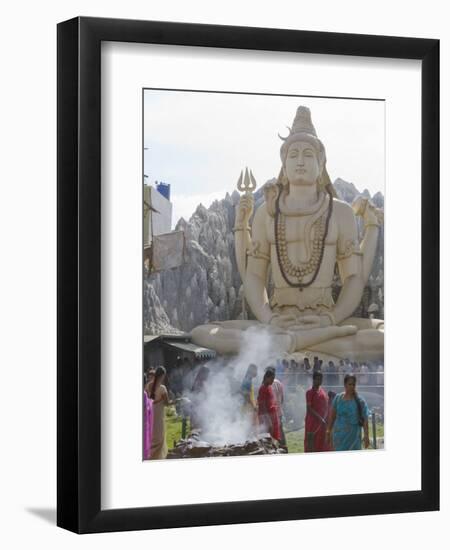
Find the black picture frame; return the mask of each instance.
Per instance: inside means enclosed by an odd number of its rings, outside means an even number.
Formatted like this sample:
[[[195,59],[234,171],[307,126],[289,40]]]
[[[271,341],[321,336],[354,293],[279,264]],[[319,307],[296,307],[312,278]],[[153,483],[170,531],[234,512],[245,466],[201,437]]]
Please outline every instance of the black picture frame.
[[[58,300],[57,453],[57,525],[75,532],[84,533],[210,525],[439,510],[439,40],[256,28],[78,17],[58,24],[58,121],[57,132],[58,154]],[[101,105],[100,78],[101,69],[100,52],[102,41],[109,41],[311,53],[422,60],[422,220],[422,277],[421,472],[422,490],[415,491],[217,503],[106,510],[101,510],[101,373],[100,362],[101,312],[100,225],[101,199],[100,180],[101,174],[100,121]]]

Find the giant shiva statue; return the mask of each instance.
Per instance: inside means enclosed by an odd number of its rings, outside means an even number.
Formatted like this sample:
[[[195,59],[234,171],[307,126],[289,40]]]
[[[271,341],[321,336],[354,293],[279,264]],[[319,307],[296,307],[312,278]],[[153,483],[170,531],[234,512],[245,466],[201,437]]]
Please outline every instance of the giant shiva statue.
[[[257,320],[234,320],[211,323],[193,328],[192,339],[196,344],[215,349],[219,353],[238,353],[244,341],[244,332],[251,327],[266,329],[280,350],[289,353],[311,353],[334,359],[373,360],[382,359],[384,352],[384,321],[351,316],[358,307],[373,264],[382,215],[371,202],[361,197],[351,206],[337,198],[327,173],[325,148],[317,136],[308,107],[299,107],[289,135],[284,139],[281,148],[282,169],[278,178],[267,182],[264,188],[264,200],[255,213],[251,229],[249,223],[255,203],[251,191],[257,186],[252,174],[246,170],[244,181],[241,174],[238,188],[245,191],[236,209],[235,226],[235,243],[237,263],[244,287],[245,299]],[[342,285],[336,304],[332,296],[332,284],[337,264]],[[362,242],[358,240],[356,215],[363,216],[364,232]],[[273,292],[269,300],[267,286],[269,268],[271,271]]]

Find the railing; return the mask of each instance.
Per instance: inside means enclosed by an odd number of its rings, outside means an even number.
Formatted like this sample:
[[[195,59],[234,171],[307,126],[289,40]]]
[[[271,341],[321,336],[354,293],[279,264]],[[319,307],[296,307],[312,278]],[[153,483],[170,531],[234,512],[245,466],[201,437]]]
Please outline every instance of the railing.
[[[289,372],[281,374],[277,374],[277,378],[281,381],[287,390],[301,386],[308,389],[312,385],[313,371],[308,372],[302,371],[293,373]],[[350,373],[355,375],[357,382],[357,387],[366,389],[368,392],[371,389],[384,389],[384,371],[376,371],[378,372],[360,373]],[[337,388],[342,392],[344,384],[344,378],[347,373],[334,373],[322,372],[323,380],[321,385],[331,391]]]

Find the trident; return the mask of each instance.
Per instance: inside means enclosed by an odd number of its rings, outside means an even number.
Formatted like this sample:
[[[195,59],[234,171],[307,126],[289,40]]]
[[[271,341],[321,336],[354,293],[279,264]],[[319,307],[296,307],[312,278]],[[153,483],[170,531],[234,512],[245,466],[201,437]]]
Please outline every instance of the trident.
[[[251,170],[249,171],[247,167],[245,169],[245,177],[242,170],[237,184],[237,190],[245,193],[246,195],[250,195],[256,188],[256,181]]]

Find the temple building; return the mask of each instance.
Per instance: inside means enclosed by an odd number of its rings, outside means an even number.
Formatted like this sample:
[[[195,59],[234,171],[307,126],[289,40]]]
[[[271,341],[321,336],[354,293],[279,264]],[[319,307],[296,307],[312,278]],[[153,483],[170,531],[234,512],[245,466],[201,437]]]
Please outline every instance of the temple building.
[[[144,184],[144,245],[151,245],[154,236],[169,233],[172,227],[172,213],[173,207],[170,201],[170,185],[162,182],[155,182],[155,186]]]

